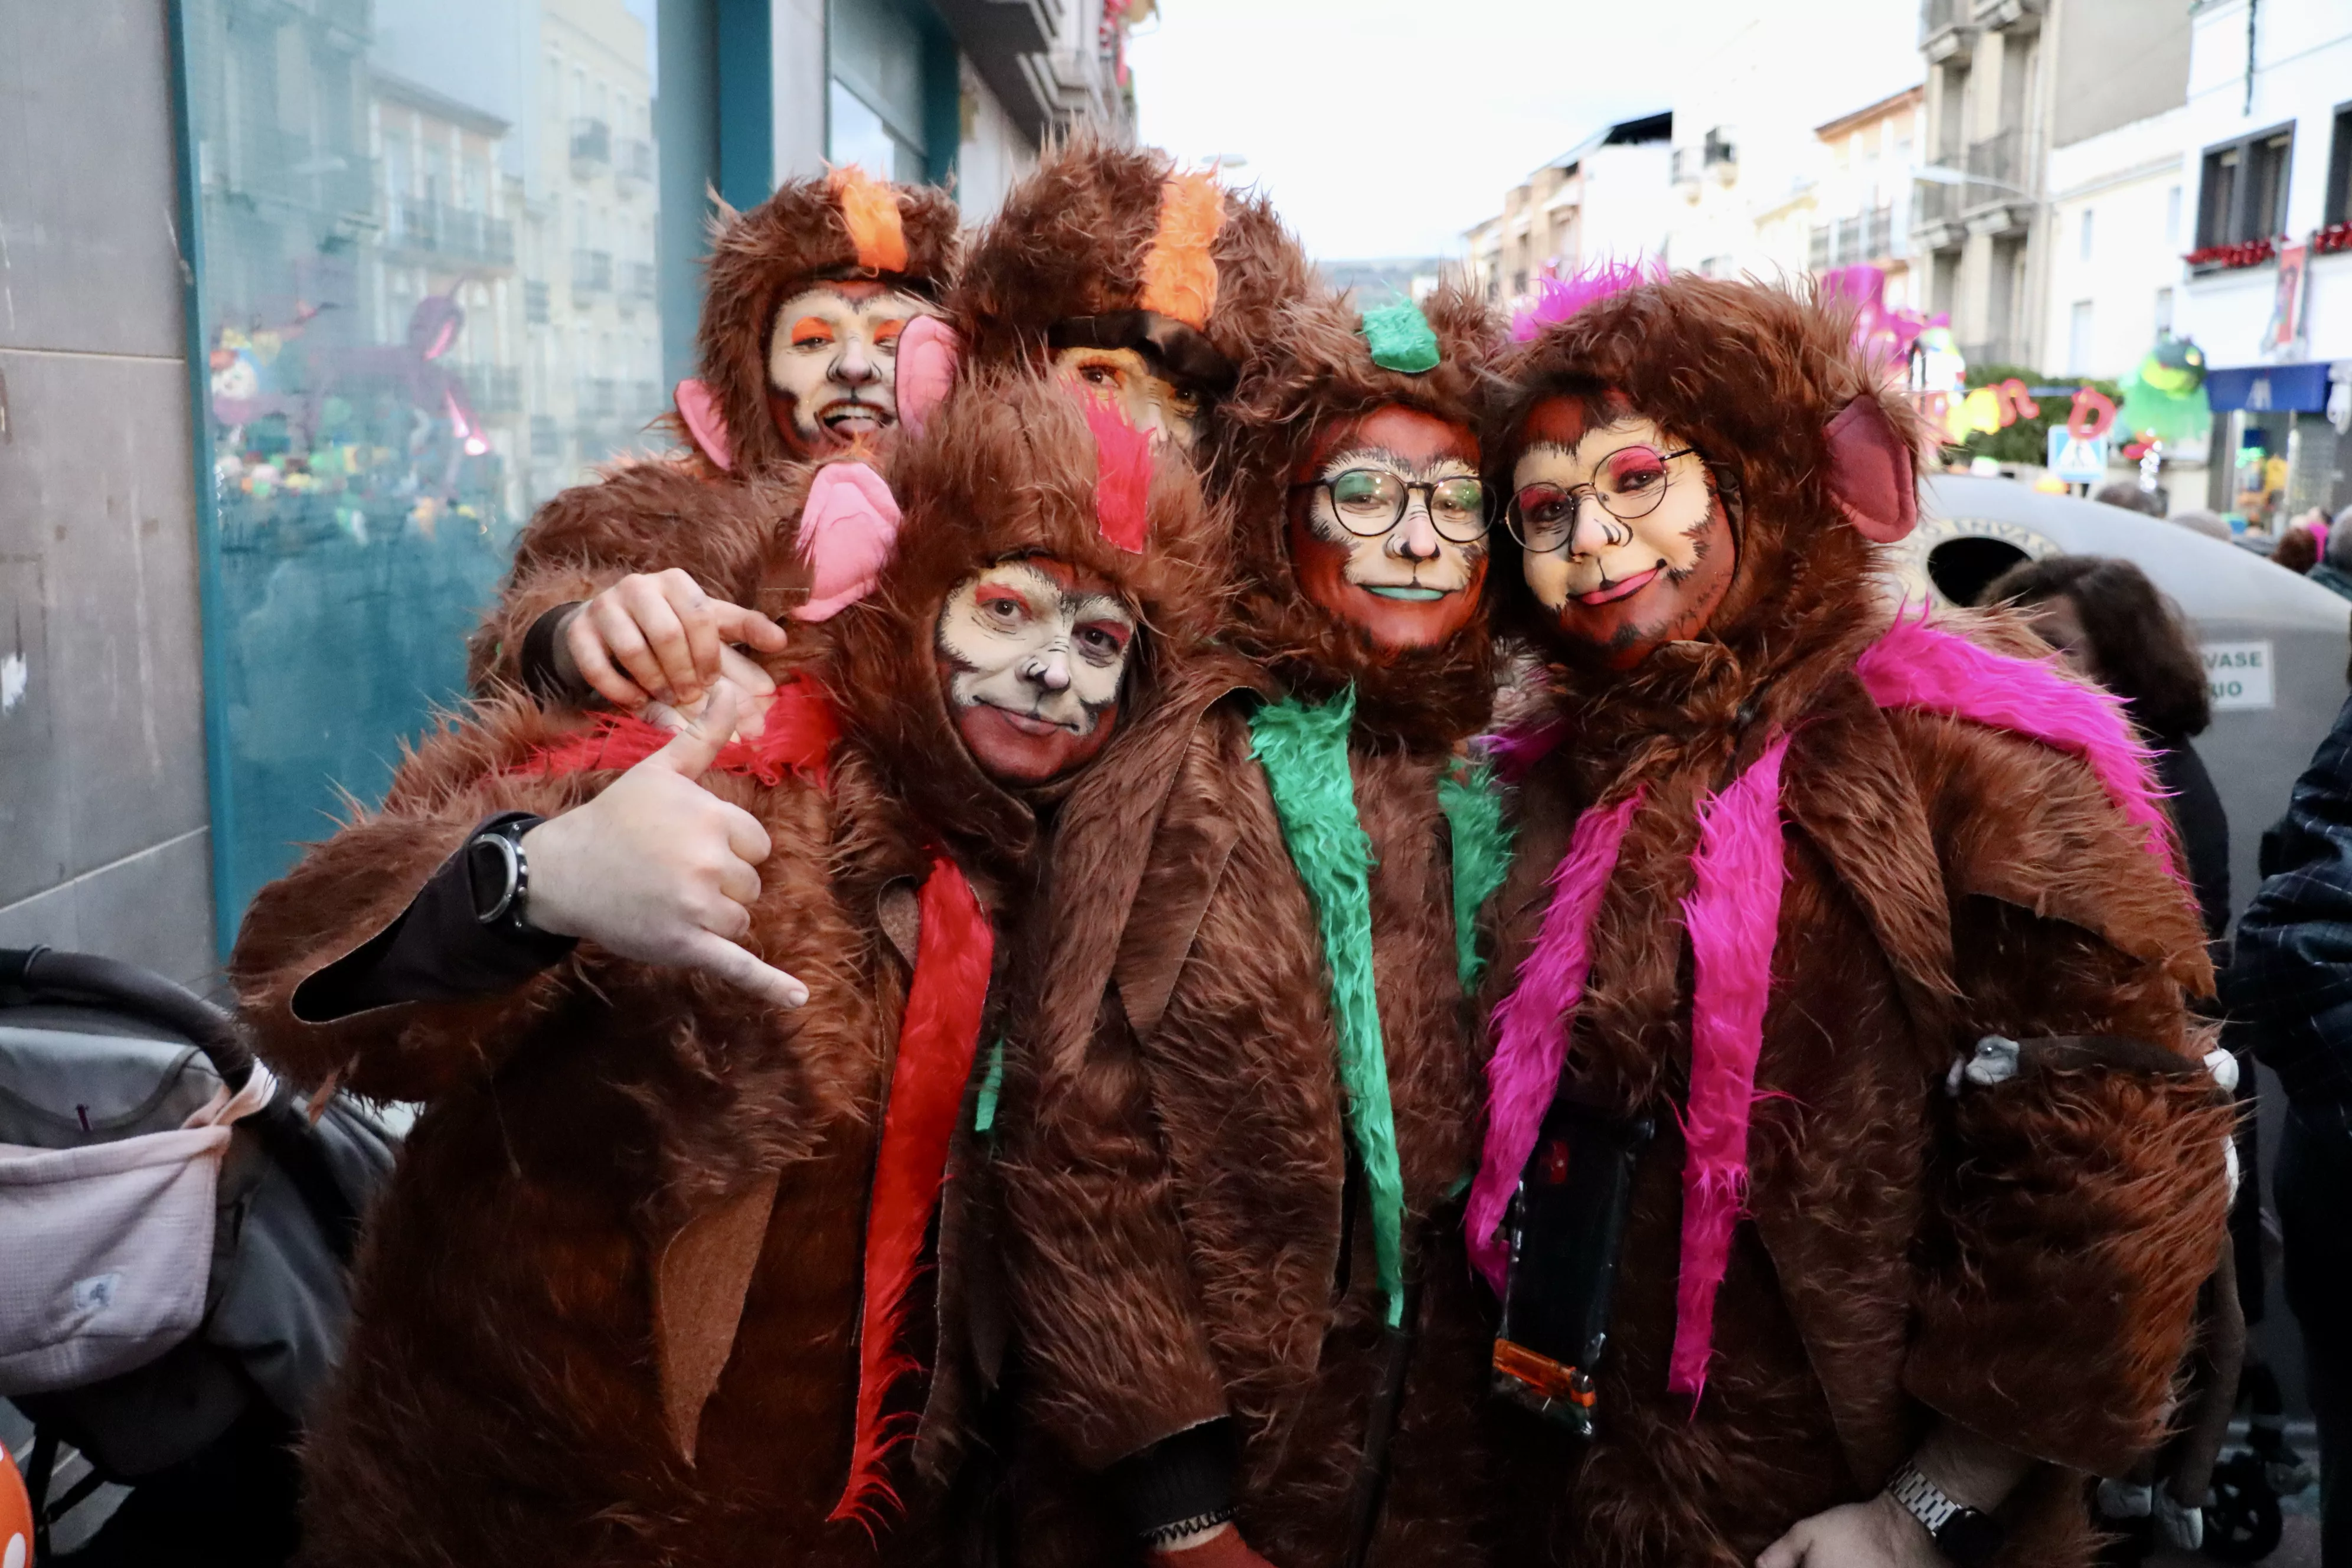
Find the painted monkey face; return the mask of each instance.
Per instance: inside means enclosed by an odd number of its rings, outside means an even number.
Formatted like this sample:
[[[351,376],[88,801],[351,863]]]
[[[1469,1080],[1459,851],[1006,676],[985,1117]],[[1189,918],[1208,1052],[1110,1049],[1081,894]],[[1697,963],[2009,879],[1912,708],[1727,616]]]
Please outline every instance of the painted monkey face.
[[[1131,426],[1190,456],[1193,450],[1201,409],[1200,398],[1166,378],[1139,351],[1128,348],[1068,347],[1055,352],[1054,363],[1063,375],[1121,410]]]
[[[1335,428],[1317,445],[1320,457],[1293,478],[1288,543],[1303,593],[1333,616],[1365,631],[1377,646],[1391,649],[1434,647],[1448,641],[1476,615],[1487,562],[1486,510],[1478,476],[1479,447],[1472,431],[1417,410],[1391,405]]]
[[[849,280],[818,285],[785,300],[779,307],[772,325],[767,367],[771,411],[779,430],[803,455],[823,456],[896,423],[894,384],[898,339],[908,321],[929,310],[918,297],[870,281]]]
[[[1135,616],[1100,577],[1047,556],[999,563],[964,580],[949,597],[937,625],[936,647],[958,732],[984,772],[1001,782],[1043,783],[1086,763],[1098,752],[1116,728],[1121,679],[1137,631]]]
[[[1526,447],[1513,467],[1512,521],[1524,544],[1524,579],[1567,639],[1599,652],[1611,668],[1630,668],[1664,642],[1692,638],[1705,629],[1732,584],[1737,560],[1736,540],[1704,460],[1687,443],[1630,410],[1595,426],[1577,400],[1553,397],[1537,405],[1526,422]]]

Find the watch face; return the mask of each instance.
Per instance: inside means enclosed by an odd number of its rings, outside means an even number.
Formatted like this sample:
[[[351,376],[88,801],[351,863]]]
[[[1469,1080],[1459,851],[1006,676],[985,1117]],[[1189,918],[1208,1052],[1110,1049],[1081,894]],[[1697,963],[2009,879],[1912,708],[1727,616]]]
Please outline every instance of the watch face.
[[[1936,1534],[1937,1547],[1959,1568],[1979,1568],[1990,1562],[2001,1546],[2005,1533],[1996,1521],[1981,1511],[1964,1508],[1951,1517]]]
[[[478,921],[487,922],[499,917],[510,898],[514,877],[514,856],[510,846],[501,837],[487,834],[476,837],[467,847],[467,861],[472,908]]]

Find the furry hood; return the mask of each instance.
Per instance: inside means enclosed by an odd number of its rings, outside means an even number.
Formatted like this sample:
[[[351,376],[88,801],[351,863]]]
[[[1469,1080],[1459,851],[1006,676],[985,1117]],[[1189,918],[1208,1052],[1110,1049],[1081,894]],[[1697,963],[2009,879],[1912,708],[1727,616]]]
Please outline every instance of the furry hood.
[[[913,818],[974,871],[1017,871],[1036,837],[1035,810],[1066,794],[1075,774],[1019,792],[989,779],[972,759],[953,726],[935,641],[939,615],[963,579],[996,562],[1046,553],[1100,574],[1134,609],[1141,631],[1122,685],[1119,732],[1137,728],[1172,670],[1202,650],[1218,626],[1228,524],[1206,501],[1188,465],[1163,454],[1150,462],[1141,551],[1129,551],[1105,538],[1097,510],[1098,445],[1079,395],[1053,379],[997,372],[965,380],[916,437],[896,446],[884,470],[903,513],[896,552],[872,593],[824,625],[830,652],[823,677],[841,711],[848,746],[877,769]]]
[[[956,264],[960,218],[950,196],[936,187],[850,181],[839,171],[834,175],[788,181],[760,205],[741,213],[722,207],[713,222],[699,335],[699,377],[718,398],[738,475],[770,473],[794,460],[768,410],[767,359],[775,312],[782,302],[819,279],[877,279],[933,300],[944,292]],[[897,212],[895,237],[887,213],[845,213],[845,192],[853,203],[887,197]]]
[[[946,313],[963,336],[969,362],[976,367],[1044,364],[1049,356],[1048,334],[1060,323],[1145,309],[1156,238],[1161,237],[1163,203],[1178,170],[1167,153],[1113,144],[1083,132],[1048,153],[1008,195],[997,216],[974,238]],[[1210,346],[1237,371],[1270,333],[1282,310],[1312,287],[1313,273],[1303,251],[1264,199],[1226,191],[1207,254],[1214,267],[1213,300],[1196,327]]]
[[[1319,287],[1289,303],[1244,369],[1241,384],[1210,421],[1207,461],[1212,487],[1233,500],[1238,525],[1234,551],[1239,590],[1231,626],[1234,642],[1268,666],[1285,689],[1319,698],[1351,681],[1357,685],[1359,722],[1419,748],[1444,748],[1483,727],[1491,707],[1494,681],[1490,644],[1483,614],[1442,648],[1399,653],[1377,648],[1364,634],[1303,597],[1290,558],[1286,519],[1294,473],[1334,425],[1394,404],[1479,429],[1485,387],[1501,337],[1495,319],[1472,294],[1452,288],[1441,289],[1423,306],[1442,355],[1436,368],[1412,374],[1374,365],[1356,301]]]
[[[1877,454],[1900,469],[1871,500],[1916,507],[1916,459],[1927,435],[1908,399],[1853,342],[1853,308],[1807,285],[1796,290],[1685,275],[1630,286],[1590,303],[1507,354],[1486,447],[1491,485],[1507,493],[1528,413],[1548,396],[1621,395],[1636,410],[1696,447],[1711,467],[1730,511],[1738,556],[1732,584],[1704,637],[1664,646],[1622,676],[1586,668],[1555,681],[1570,710],[1618,710],[1629,731],[1678,710],[1673,730],[1770,710],[1784,720],[1808,699],[1816,682],[1786,678],[1800,668],[1842,669],[1887,623],[1878,548],[1855,523],[1854,445],[1832,434],[1870,414]],[[1517,542],[1498,526],[1490,576],[1500,630],[1523,634],[1550,659],[1571,656],[1525,586]]]

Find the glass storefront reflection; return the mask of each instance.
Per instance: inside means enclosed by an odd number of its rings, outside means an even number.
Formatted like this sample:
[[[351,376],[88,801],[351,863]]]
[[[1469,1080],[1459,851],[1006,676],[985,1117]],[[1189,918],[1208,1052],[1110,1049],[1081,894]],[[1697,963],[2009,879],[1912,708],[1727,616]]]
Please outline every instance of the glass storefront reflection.
[[[224,799],[214,803],[227,931],[253,890],[290,865],[299,842],[323,837],[346,795],[369,802],[381,794],[402,743],[464,694],[465,643],[503,571],[515,535],[536,504],[622,451],[656,444],[644,427],[665,409],[656,280],[655,0],[187,0],[185,59],[201,231],[200,313],[210,373],[206,416],[217,553],[205,632]]]

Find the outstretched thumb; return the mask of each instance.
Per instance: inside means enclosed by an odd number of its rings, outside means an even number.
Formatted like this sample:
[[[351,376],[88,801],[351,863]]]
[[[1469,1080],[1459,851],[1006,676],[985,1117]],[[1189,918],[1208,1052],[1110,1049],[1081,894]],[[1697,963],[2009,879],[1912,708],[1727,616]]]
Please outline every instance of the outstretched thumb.
[[[639,765],[662,767],[689,780],[697,780],[708,770],[733,733],[742,705],[742,693],[731,679],[721,678],[712,683],[707,702],[700,715],[686,721],[673,740]]]

